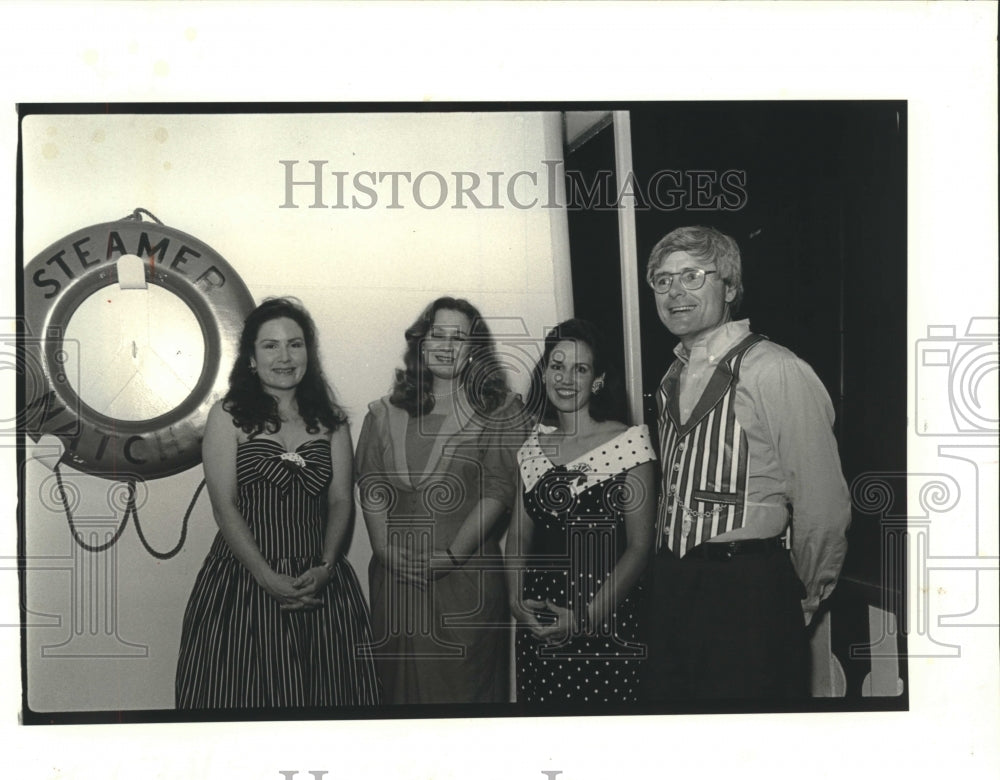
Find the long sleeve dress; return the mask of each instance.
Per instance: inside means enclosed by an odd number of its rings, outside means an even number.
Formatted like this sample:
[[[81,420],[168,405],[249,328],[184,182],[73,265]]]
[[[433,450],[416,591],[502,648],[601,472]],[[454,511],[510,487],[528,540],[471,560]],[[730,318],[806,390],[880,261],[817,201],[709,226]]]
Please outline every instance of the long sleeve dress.
[[[284,611],[234,555],[220,532],[216,537],[195,582],[184,616],[176,680],[177,708],[311,707],[379,704],[379,687],[373,664],[364,652],[372,637],[366,605],[353,569],[343,557],[335,562],[330,582],[320,594],[323,606],[312,610]],[[330,445],[326,439],[312,439],[301,444],[292,458],[274,439],[258,438],[237,445],[237,506],[271,569],[295,577],[320,562],[326,525],[325,492],[333,472]]]
[[[421,587],[399,581],[374,555],[369,570],[374,637],[373,653],[387,704],[502,702],[509,701],[509,609],[499,541],[506,525],[501,519],[481,541],[481,545],[463,565]],[[481,499],[492,498],[511,508],[516,482],[515,452],[527,433],[520,400],[514,397],[487,418],[479,415],[463,423],[453,415],[428,415],[413,417],[384,398],[371,404],[359,439],[356,461],[363,508],[387,513],[387,537],[402,544],[440,552],[448,549],[463,522]]]
[[[524,488],[524,507],[533,528],[531,547],[523,579],[522,595],[524,599],[547,600],[581,615],[607,578],[625,549],[627,539],[624,515],[627,471],[656,457],[645,425],[631,427],[596,448],[563,465],[553,464],[539,443],[538,433],[553,430],[543,426],[536,427],[518,453],[519,470]],[[525,629],[518,629],[516,640],[517,702],[521,703],[566,703],[614,704],[637,701],[640,663],[646,652],[641,642],[639,619],[642,584],[638,585],[616,605],[609,623],[559,645],[547,646]]]

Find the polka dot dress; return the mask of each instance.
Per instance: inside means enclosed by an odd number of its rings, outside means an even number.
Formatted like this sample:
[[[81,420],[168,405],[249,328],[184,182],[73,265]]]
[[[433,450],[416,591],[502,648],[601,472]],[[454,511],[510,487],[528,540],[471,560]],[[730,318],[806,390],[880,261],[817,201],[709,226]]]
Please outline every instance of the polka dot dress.
[[[532,546],[523,580],[523,598],[549,601],[582,614],[614,567],[627,545],[623,511],[629,490],[625,480],[627,470],[656,458],[645,425],[632,427],[567,465],[554,465],[539,445],[538,433],[553,430],[542,425],[535,429],[517,455],[524,488],[525,508],[533,524]],[[618,605],[610,621],[564,643],[545,646],[526,629],[516,631],[517,701],[525,703],[581,702],[594,704],[636,702],[643,646],[640,642],[637,601],[642,597],[640,584]]]

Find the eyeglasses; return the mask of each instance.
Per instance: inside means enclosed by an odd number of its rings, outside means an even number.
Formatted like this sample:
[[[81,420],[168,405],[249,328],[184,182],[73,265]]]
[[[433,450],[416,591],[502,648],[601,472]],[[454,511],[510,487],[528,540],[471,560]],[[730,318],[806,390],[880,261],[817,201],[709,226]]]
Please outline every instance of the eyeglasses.
[[[675,277],[680,277],[681,286],[685,289],[691,291],[698,290],[704,286],[707,275],[717,273],[715,270],[706,270],[698,268],[684,268],[680,272],[670,273],[662,273],[655,275],[649,283],[653,290],[659,294],[665,294],[670,290]]]

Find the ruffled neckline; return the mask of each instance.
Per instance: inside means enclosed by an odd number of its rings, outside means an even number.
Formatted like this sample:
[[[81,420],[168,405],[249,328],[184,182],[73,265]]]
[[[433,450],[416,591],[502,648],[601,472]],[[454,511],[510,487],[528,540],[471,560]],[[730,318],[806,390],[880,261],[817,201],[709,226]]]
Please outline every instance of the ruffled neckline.
[[[643,425],[632,426],[565,464],[554,464],[539,443],[538,434],[551,432],[556,428],[538,424],[519,451],[517,458],[522,482],[526,491],[531,490],[543,475],[550,471],[577,476],[572,488],[574,493],[582,492],[589,486],[610,478],[642,463],[656,459],[656,454],[652,447],[647,426]]]

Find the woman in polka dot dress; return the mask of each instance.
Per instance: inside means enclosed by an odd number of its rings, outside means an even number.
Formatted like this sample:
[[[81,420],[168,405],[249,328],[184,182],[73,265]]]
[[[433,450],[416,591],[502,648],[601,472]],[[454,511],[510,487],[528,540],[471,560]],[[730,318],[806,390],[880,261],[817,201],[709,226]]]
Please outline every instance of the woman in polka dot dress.
[[[542,407],[541,420],[517,454],[522,496],[516,503],[506,547],[511,608],[518,625],[516,644],[517,702],[556,704],[568,702],[611,704],[636,701],[641,659],[644,655],[638,619],[641,577],[648,562],[655,522],[655,454],[645,425],[628,427],[624,423],[624,398],[608,365],[601,335],[589,322],[573,319],[556,326],[546,337],[543,353],[533,375],[532,397]]]

